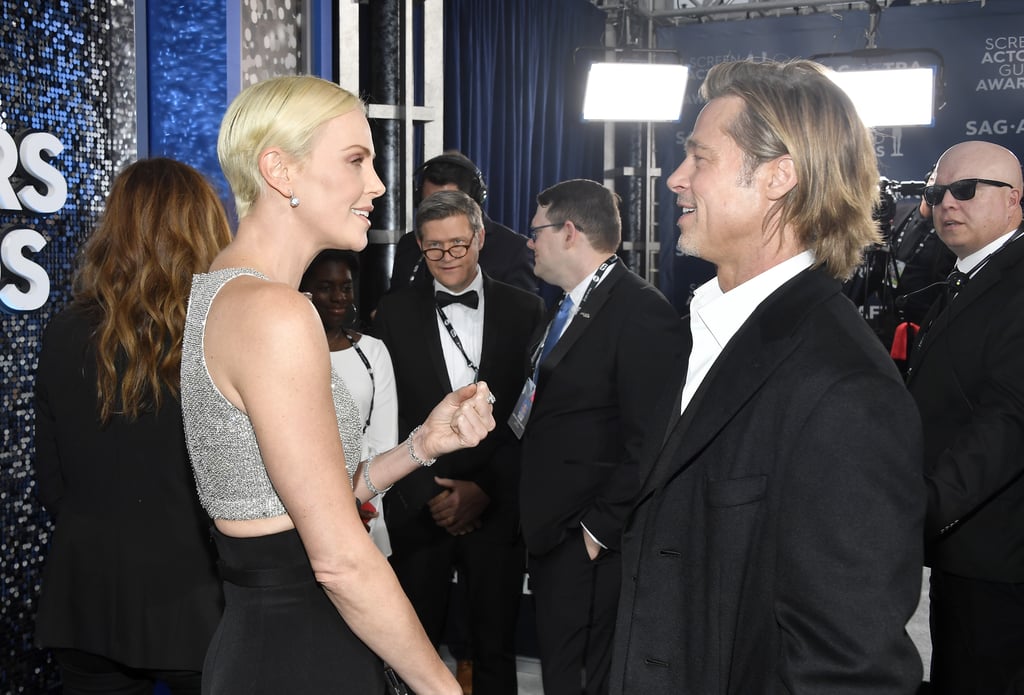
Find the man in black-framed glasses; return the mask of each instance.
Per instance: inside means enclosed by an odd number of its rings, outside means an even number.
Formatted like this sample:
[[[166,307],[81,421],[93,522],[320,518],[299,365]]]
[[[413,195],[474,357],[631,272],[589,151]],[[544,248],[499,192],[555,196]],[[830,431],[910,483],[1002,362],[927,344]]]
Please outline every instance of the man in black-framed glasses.
[[[468,240],[457,240],[447,245],[443,242],[435,242],[431,241],[421,247],[421,252],[424,257],[431,261],[438,262],[443,260],[446,255],[450,256],[453,259],[460,259],[466,256],[472,246],[477,234],[477,230],[473,230]]]
[[[958,257],[945,294],[933,306],[909,365],[908,386],[920,410],[925,436],[925,470],[929,493],[925,532],[925,563],[931,567],[930,618],[932,645],[931,685],[935,694],[1024,692],[1024,518],[1024,250],[1021,202],[1022,176],[1020,163],[1010,150],[989,142],[967,141],[947,149],[937,164],[935,183],[924,190],[938,236]]]
[[[390,561],[428,636],[435,645],[454,634],[450,622],[466,617],[470,653],[457,654],[457,660],[472,656],[471,690],[490,695],[517,694],[516,653],[517,616],[522,592],[525,556],[519,535],[518,491],[520,444],[508,427],[499,427],[476,447],[454,455],[440,456],[433,467],[413,473],[392,486],[385,511],[392,548]],[[486,381],[495,397],[494,415],[499,424],[507,421],[525,377],[525,356],[529,341],[543,320],[544,304],[538,295],[493,279],[480,267],[481,251],[492,240],[477,201],[459,190],[441,190],[424,198],[417,211],[415,237],[430,283],[414,283],[383,297],[373,328],[387,347],[394,367],[398,406],[399,435],[404,437],[411,423],[417,423],[428,401],[475,381]],[[449,613],[449,599],[465,589],[465,606],[454,599]],[[452,568],[458,570],[458,585],[452,585]],[[462,684],[465,666],[457,669]]]

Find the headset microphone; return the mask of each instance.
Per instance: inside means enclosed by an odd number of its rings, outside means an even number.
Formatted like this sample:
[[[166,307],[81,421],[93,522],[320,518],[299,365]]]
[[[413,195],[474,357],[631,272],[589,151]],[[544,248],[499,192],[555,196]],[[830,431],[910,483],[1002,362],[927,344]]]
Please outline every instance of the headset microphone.
[[[437,167],[438,183],[456,183],[459,189],[466,193],[483,207],[487,199],[487,188],[481,171],[468,157],[457,152],[452,151],[434,157],[426,161],[413,171],[413,205],[418,207],[422,199],[423,180],[431,178],[428,175],[430,169]]]
[[[905,308],[910,298],[918,294],[922,293],[939,286],[948,286],[953,292],[959,292],[966,284],[969,277],[963,272],[955,271],[945,280],[934,282],[924,287],[909,292],[894,299],[893,301],[895,308],[901,310]]]
[[[970,275],[959,270],[955,270],[950,273],[945,283],[954,294],[958,293],[963,290],[970,278]]]

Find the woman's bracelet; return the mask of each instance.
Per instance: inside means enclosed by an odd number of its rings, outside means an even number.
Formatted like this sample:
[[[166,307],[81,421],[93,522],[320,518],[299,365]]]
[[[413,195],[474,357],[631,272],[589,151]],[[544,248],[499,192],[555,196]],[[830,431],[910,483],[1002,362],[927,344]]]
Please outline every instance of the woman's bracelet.
[[[383,491],[376,488],[371,481],[370,476],[370,467],[376,455],[371,454],[365,462],[363,469],[363,479],[366,486],[373,496],[378,496],[382,495],[391,489],[392,485],[387,486]]]
[[[409,434],[406,440],[407,449],[411,459],[420,466],[425,467],[431,466],[437,461],[436,457],[427,459],[420,458],[416,453],[414,449],[413,440],[414,435],[421,429],[421,426],[416,426]]]

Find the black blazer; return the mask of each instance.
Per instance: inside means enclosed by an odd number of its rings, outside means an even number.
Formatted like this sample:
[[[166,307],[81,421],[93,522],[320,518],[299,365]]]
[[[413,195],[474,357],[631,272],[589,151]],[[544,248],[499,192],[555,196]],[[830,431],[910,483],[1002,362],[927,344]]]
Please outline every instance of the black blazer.
[[[497,426],[477,447],[443,456],[430,468],[416,471],[395,484],[387,496],[385,512],[391,535],[423,534],[424,540],[436,534],[448,535],[434,523],[424,505],[439,489],[433,481],[433,476],[475,481],[492,499],[482,519],[483,527],[473,533],[503,540],[514,539],[518,533],[519,443],[506,423],[526,378],[523,356],[527,342],[544,315],[543,302],[536,296],[483,275],[484,323],[479,378],[487,382],[495,396],[494,415]],[[375,322],[375,333],[389,349],[395,370],[399,413],[399,435],[403,439],[452,389],[443,357],[432,284],[422,287],[412,287],[383,297]]]
[[[680,419],[679,395],[686,368],[684,359],[648,438],[643,487],[623,539],[623,581],[612,662],[611,693],[748,695],[752,693],[912,694],[921,681],[921,658],[904,628],[919,602],[925,493],[920,468],[920,433],[915,409],[891,360],[837,283],[821,270],[807,270],[788,282],[763,302],[727,344]]]
[[[493,279],[535,293],[538,289],[538,281],[534,274],[533,252],[528,248],[526,237],[491,219],[484,214],[483,219],[485,230],[485,241],[480,253],[479,264],[483,271]],[[397,241],[389,293],[412,285],[423,287],[432,287],[433,279],[423,262],[414,232],[407,232]]]
[[[926,331],[912,356],[907,384],[921,412],[925,438],[925,460],[929,497],[926,527],[926,559],[929,565],[961,576],[1001,582],[1024,582],[1024,365],[1024,241],[1018,239],[994,254]]]
[[[95,359],[92,347],[93,327],[83,312],[75,306],[52,319],[44,336],[36,381],[35,471],[39,497],[56,522],[45,565],[36,624],[37,646],[74,648],[100,655],[133,667],[199,671],[221,613],[222,599],[208,517],[199,504],[185,444],[180,403],[167,393],[160,412],[144,414],[133,422],[117,416],[105,427],[98,426]]]
[[[534,402],[524,435],[521,514],[524,537],[530,553],[540,555],[552,549],[572,533],[580,533],[581,522],[606,547],[618,550],[622,525],[639,487],[638,466],[646,429],[667,375],[682,355],[683,329],[678,314],[658,291],[619,262],[610,267],[605,278],[592,292],[540,368]],[[531,355],[540,343],[556,307],[531,340]]]

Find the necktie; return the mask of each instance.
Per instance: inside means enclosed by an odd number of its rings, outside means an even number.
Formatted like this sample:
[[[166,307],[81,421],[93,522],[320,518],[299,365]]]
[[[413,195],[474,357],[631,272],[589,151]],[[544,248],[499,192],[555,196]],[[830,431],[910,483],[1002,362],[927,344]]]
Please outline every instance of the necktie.
[[[548,331],[538,365],[546,358],[558,341],[569,318],[573,304],[571,297],[566,295],[557,312]]]
[[[442,308],[454,303],[462,304],[472,309],[477,309],[479,302],[478,294],[475,290],[471,290],[462,294],[455,295],[442,291],[435,292],[435,300],[438,306]]]

